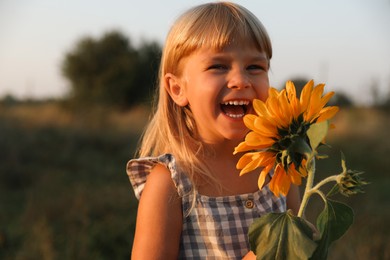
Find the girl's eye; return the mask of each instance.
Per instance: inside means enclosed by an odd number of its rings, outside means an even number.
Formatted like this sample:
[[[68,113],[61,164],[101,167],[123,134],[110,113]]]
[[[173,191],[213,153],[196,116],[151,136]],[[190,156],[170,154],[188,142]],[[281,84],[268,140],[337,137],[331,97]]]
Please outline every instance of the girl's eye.
[[[214,64],[210,66],[207,68],[210,70],[223,70],[227,69],[227,66],[222,64]]]
[[[253,64],[255,65],[250,65],[246,68],[249,70],[253,70],[255,71],[257,70],[266,71],[265,67],[261,65],[257,65]]]

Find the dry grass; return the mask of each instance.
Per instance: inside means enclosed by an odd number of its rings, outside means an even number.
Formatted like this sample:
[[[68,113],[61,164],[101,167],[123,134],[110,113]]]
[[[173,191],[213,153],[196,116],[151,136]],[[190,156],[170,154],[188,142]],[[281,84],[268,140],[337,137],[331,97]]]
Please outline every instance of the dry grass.
[[[139,133],[148,121],[150,112],[145,106],[138,106],[128,110],[119,110],[107,107],[72,108],[57,102],[45,102],[33,104],[29,103],[10,106],[4,106],[0,105],[0,114],[2,118],[18,122],[21,127],[28,128],[50,127],[63,128],[74,128],[90,130],[103,130],[108,128],[113,131],[124,133]]]

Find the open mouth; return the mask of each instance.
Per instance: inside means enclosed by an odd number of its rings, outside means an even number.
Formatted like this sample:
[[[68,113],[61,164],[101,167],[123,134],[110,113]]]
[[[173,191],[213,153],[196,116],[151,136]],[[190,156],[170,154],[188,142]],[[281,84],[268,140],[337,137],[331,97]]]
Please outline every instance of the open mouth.
[[[246,100],[231,100],[233,101],[229,101],[221,103],[221,109],[223,113],[229,117],[234,118],[240,118],[244,117],[248,110],[248,107],[250,102]]]

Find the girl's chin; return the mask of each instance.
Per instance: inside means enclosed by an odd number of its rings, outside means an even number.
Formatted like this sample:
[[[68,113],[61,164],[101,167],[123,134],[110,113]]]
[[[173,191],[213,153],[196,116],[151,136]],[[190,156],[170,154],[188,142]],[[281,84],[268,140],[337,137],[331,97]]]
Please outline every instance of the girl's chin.
[[[228,139],[232,141],[233,142],[238,142],[238,143],[243,141],[244,140],[246,135],[248,132],[247,128],[245,131],[238,132],[232,133]]]

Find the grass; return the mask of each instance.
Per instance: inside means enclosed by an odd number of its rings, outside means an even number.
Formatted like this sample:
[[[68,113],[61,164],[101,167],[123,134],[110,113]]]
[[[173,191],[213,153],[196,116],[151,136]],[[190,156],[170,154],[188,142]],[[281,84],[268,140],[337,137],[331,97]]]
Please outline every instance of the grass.
[[[139,133],[122,131],[125,124],[136,125],[140,122],[139,111],[133,111],[131,116],[124,112],[112,112],[96,115],[102,111],[86,111],[73,116],[63,111],[59,112],[47,111],[53,109],[60,109],[53,104],[30,106],[3,109],[0,119],[0,194],[0,259],[129,259],[137,203],[125,172],[126,161],[133,156]],[[120,113],[123,120],[114,127],[111,123]],[[53,120],[54,113],[58,113],[58,121]]]
[[[147,119],[147,110],[139,108],[128,111],[118,111],[100,108],[74,111],[65,109],[55,102],[32,104],[0,105],[0,259],[128,259],[132,244],[137,203],[125,172],[125,164],[133,155],[141,130]],[[325,151],[330,153],[330,158],[319,162],[318,178],[340,171],[340,149],[344,152],[350,168],[365,171],[364,178],[371,183],[366,189],[366,193],[346,199],[342,198],[355,210],[355,222],[345,236],[338,240],[331,248],[329,259],[390,259],[389,226],[387,222],[390,216],[388,204],[390,179],[386,176],[390,169],[390,141],[387,134],[390,125],[389,115],[381,111],[367,108],[355,108],[340,112],[335,121],[337,128],[330,133],[328,142],[333,148]],[[307,217],[315,219],[315,214],[322,206],[318,198],[314,198]]]

